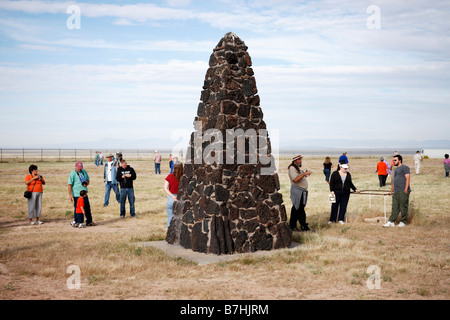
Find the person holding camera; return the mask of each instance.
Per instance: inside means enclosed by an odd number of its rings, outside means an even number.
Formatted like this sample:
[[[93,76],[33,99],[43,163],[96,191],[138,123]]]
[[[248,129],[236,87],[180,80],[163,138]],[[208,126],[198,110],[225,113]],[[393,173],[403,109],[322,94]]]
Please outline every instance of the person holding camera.
[[[116,196],[116,201],[120,204],[120,192],[118,186],[118,182],[116,178],[119,165],[118,158],[114,159],[113,153],[112,155],[111,153],[106,155],[107,161],[104,167],[104,176],[105,188],[104,207],[107,207],[109,205],[110,193],[112,188]]]
[[[78,199],[82,190],[88,191],[87,187],[90,182],[90,178],[87,172],[83,168],[83,163],[79,160],[75,165],[75,169],[70,173],[68,181],[68,188],[70,201],[74,202],[74,220],[71,224],[73,225],[75,223],[76,213],[76,208]],[[92,217],[90,205],[89,200],[87,194],[84,199],[85,211],[86,222],[86,226],[95,226],[96,224],[92,221]]]
[[[300,169],[302,166],[302,155],[298,155],[292,158],[292,162],[288,168],[288,174],[291,184],[290,193],[290,197],[293,205],[291,211],[290,221],[289,223],[290,227],[293,231],[297,230],[297,220],[300,224],[300,231],[309,231],[308,223],[306,223],[306,216],[305,207],[307,202],[308,192],[308,184],[307,177],[311,176],[311,171],[308,170],[304,171]]]
[[[122,159],[121,164],[117,172],[117,180],[120,184],[120,217],[123,218],[125,217],[125,205],[127,197],[130,205],[130,213],[131,217],[136,218],[135,211],[135,197],[134,193],[133,182],[137,176],[135,170],[127,164],[126,160]]]
[[[38,174],[38,167],[35,165],[29,165],[29,173],[25,179],[25,183],[27,186],[27,191],[31,192],[31,196],[28,200],[28,215],[29,221],[31,225],[38,224],[39,226],[43,222],[39,220],[41,215],[43,189],[43,185],[45,185],[45,181],[42,176]],[[35,222],[33,222],[33,218],[35,218]]]

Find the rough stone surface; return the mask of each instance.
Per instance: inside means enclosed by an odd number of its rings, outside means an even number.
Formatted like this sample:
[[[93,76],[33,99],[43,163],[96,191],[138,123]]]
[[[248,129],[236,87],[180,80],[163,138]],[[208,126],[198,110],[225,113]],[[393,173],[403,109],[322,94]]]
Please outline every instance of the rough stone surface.
[[[255,80],[251,60],[244,42],[232,33],[227,33],[219,42],[211,55],[197,111],[196,122],[201,121],[201,134],[212,128],[222,132],[222,140],[203,135],[201,149],[195,148],[195,136],[193,132],[188,150],[188,159],[184,165],[184,173],[179,184],[178,201],[174,205],[174,215],[167,234],[166,241],[171,244],[179,244],[183,247],[198,252],[217,254],[227,254],[286,248],[291,245],[292,234],[287,223],[286,211],[281,194],[278,175],[274,172],[261,174],[262,168],[270,167],[259,155],[270,157],[271,150],[269,138],[266,147],[256,146],[245,133],[252,129],[259,135],[261,129],[266,129]],[[206,151],[212,157],[223,160],[206,164],[203,158],[200,163],[193,161],[200,151],[203,156]],[[233,141],[225,141],[226,129],[241,130],[243,137],[236,135]],[[233,150],[231,159],[229,154],[225,152],[227,146]],[[256,161],[251,159],[254,154],[258,155]],[[216,154],[217,150],[222,150],[222,154]]]

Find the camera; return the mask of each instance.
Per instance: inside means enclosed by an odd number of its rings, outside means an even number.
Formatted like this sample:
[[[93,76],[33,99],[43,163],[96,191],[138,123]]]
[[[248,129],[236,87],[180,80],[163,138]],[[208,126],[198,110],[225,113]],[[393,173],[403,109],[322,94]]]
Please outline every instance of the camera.
[[[83,181],[82,184],[84,187],[87,187],[88,184],[87,181]]]

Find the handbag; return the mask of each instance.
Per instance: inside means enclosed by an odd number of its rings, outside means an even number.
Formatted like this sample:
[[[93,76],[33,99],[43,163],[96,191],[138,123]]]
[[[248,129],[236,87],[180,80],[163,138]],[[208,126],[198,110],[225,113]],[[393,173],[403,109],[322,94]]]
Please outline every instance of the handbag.
[[[35,183],[31,191],[25,191],[24,193],[24,197],[28,199],[30,199],[32,197],[32,193],[37,182],[36,180]]]

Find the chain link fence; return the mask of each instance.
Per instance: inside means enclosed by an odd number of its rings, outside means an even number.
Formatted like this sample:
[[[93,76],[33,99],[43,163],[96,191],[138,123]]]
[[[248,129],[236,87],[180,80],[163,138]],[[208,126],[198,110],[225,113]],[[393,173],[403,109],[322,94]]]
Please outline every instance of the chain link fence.
[[[115,154],[120,151],[125,159],[130,160],[153,160],[155,149],[122,149],[124,150],[108,149],[99,150],[93,149],[50,149],[42,148],[38,149],[18,148],[19,149],[0,148],[0,162],[43,162],[47,161],[52,162],[94,161],[96,156],[96,152],[102,152],[104,161],[108,153]],[[301,148],[294,150],[279,150],[279,158],[290,158],[295,155],[300,154],[308,158],[317,158],[329,156],[333,158],[339,157],[342,153],[341,149],[322,149]],[[390,149],[353,149],[349,148],[345,150],[348,156],[353,158],[358,157],[380,158],[381,156],[388,157],[392,156],[394,151]],[[417,151],[411,149],[403,150],[399,149],[398,152],[404,155],[413,155]],[[168,159],[172,150],[158,150],[164,159]],[[172,155],[182,160],[182,155]]]
[[[131,160],[153,160],[155,149],[146,149],[110,150],[106,149],[102,150],[88,149],[24,149],[26,148],[18,149],[10,149],[0,148],[0,162],[38,162],[51,161],[62,162],[85,161],[90,161],[94,162],[97,152],[102,152],[104,162],[108,153],[115,155],[118,151],[122,152],[124,158]],[[158,151],[162,156],[168,158],[171,151],[162,150]]]

